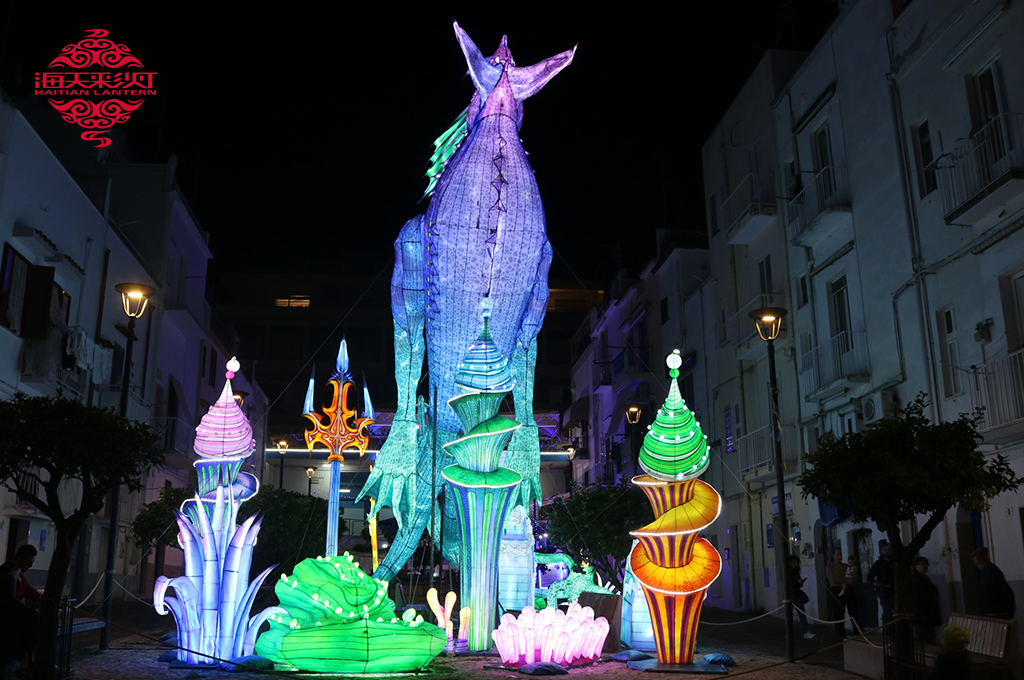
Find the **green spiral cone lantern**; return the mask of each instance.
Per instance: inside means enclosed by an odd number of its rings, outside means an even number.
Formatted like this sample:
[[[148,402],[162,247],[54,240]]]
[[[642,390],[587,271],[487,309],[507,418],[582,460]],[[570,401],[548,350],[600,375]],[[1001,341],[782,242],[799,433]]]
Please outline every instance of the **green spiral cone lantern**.
[[[668,396],[645,437],[640,453],[640,465],[648,473],[634,477],[632,481],[643,490],[651,504],[656,519],[646,526],[631,532],[637,540],[629,556],[629,567],[643,590],[650,611],[659,664],[680,665],[692,663],[700,614],[708,588],[721,572],[721,559],[714,547],[699,535],[717,518],[721,508],[721,497],[710,485],[697,479],[708,468],[710,448],[693,413],[681,398],[677,382],[681,360],[678,349],[666,358],[671,380]]]
[[[491,306],[489,297],[481,302],[481,331],[458,367],[455,383],[464,393],[448,401],[460,419],[463,435],[444,446],[445,451],[453,455],[457,463],[445,468],[442,473],[452,492],[461,531],[460,599],[472,612],[468,634],[468,650],[483,651],[492,647],[491,634],[495,622],[498,581],[497,565],[502,537],[502,527],[513,491],[522,481],[521,474],[499,466],[501,454],[513,433],[522,424],[497,414],[502,400],[515,386],[508,360],[493,341],[489,325]]]

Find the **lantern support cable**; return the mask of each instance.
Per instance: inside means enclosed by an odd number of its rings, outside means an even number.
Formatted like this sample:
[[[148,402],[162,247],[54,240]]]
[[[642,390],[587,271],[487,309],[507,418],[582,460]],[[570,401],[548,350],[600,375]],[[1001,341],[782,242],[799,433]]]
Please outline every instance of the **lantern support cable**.
[[[342,326],[361,301],[373,287],[384,272],[390,268],[394,261],[393,255],[385,264],[370,283],[351,305],[348,310],[316,349],[312,351],[310,355],[284,387],[276,398],[267,405],[266,411],[253,421],[253,425],[260,423],[273,406],[281,399],[287,390],[300,376],[304,376],[308,367],[318,352],[331,341],[335,334]]]

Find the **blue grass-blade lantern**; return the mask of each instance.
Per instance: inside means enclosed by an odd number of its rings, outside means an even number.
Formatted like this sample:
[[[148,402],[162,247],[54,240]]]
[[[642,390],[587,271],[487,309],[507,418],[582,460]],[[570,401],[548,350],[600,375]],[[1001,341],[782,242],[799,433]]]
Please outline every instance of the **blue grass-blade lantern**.
[[[270,607],[251,617],[251,609],[258,590],[274,567],[270,567],[248,582],[253,550],[262,520],[255,515],[236,525],[239,506],[258,492],[258,481],[254,476],[239,470],[255,448],[251,427],[233,396],[231,380],[241,366],[233,357],[227,364],[226,382],[219,398],[197,426],[194,448],[200,458],[195,463],[199,488],[194,498],[186,501],[175,515],[179,530],[178,538],[185,555],[185,574],[174,578],[158,576],[154,590],[154,607],[160,615],[173,614],[178,630],[178,661],[189,665],[206,666],[252,654],[259,628],[272,615],[286,613],[281,607]]]

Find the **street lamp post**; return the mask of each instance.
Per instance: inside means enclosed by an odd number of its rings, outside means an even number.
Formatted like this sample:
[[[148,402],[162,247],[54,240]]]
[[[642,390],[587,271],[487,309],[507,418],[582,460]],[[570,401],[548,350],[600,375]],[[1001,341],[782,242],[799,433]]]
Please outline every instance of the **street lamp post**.
[[[793,622],[792,582],[788,575],[789,540],[788,521],[785,500],[785,490],[781,438],[781,428],[773,436],[779,519],[777,525],[777,536],[775,540],[777,568],[783,583],[785,598],[785,631],[788,659],[795,660],[795,648]],[[774,351],[774,341],[778,336],[787,310],[783,308],[768,307],[752,311],[749,316],[754,320],[759,335],[767,344],[771,398],[772,428],[780,428],[780,421],[777,378]]]
[[[315,474],[316,470],[314,467],[307,467],[305,470],[308,480],[308,495],[311,496],[312,492],[312,480]]]
[[[127,418],[128,396],[130,387],[131,367],[136,319],[141,318],[148,306],[148,299],[155,292],[154,288],[143,284],[123,283],[115,286],[115,290],[121,294],[124,312],[129,318],[118,414]],[[104,624],[100,634],[100,649],[105,650],[109,648],[110,628],[109,622],[111,618],[119,518],[119,497],[120,485],[112,490],[110,498],[110,517],[102,613]]]
[[[276,444],[280,454],[279,488],[279,489],[283,489],[284,479],[284,468],[285,456],[288,446],[288,442],[285,440],[281,440]]]
[[[634,474],[639,474],[638,464],[639,458],[639,450],[636,439],[637,426],[639,422],[642,411],[641,405],[634,403],[628,406],[626,410],[626,419],[629,424],[632,464]]]

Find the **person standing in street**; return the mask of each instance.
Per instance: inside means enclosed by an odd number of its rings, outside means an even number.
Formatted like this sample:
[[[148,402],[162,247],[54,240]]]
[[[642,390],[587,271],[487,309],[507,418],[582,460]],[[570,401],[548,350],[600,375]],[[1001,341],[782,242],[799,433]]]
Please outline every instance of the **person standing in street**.
[[[1015,597],[1002,572],[996,565],[991,562],[988,548],[982,547],[971,552],[971,559],[978,571],[978,587],[981,615],[989,617],[1005,619],[1013,619],[1015,612]]]
[[[873,585],[876,590],[883,614],[883,622],[892,619],[895,600],[894,584],[895,580],[894,562],[892,552],[892,548],[888,541],[883,541],[881,545],[881,554],[869,571],[866,580]]]
[[[929,562],[924,556],[918,556],[913,560],[911,579],[912,592],[913,618],[915,633],[919,642],[923,644],[934,644],[936,639],[936,629],[942,622],[938,589],[927,575]]]
[[[786,576],[790,583],[793,603],[797,613],[800,624],[802,634],[805,639],[812,639],[817,636],[809,630],[809,626],[807,617],[804,611],[809,600],[808,595],[802,590],[802,586],[806,579],[800,576],[800,563],[799,558],[795,555],[790,555],[787,560],[787,572]]]
[[[842,551],[839,547],[833,551],[832,559],[826,567],[829,595],[829,604],[830,618],[839,622],[834,624],[837,637],[841,641],[846,637],[845,610],[845,591],[847,566],[842,557]]]
[[[37,637],[37,618],[33,607],[25,603],[24,600],[36,602],[41,594],[27,582],[26,573],[34,564],[38,551],[31,545],[26,544],[19,547],[13,560],[0,565],[0,623],[4,626],[2,638],[0,642],[0,665],[5,665],[14,659],[20,661],[19,673],[24,674],[29,670]]]
[[[860,612],[858,600],[858,590],[857,586],[861,583],[860,570],[856,557],[852,555],[848,558],[845,576],[845,582],[842,592],[843,599],[853,623],[854,631],[858,634],[863,633],[863,626],[860,617]]]

